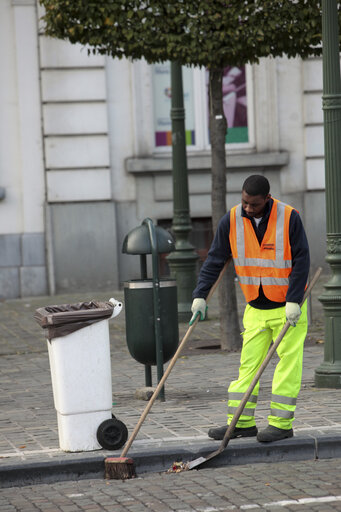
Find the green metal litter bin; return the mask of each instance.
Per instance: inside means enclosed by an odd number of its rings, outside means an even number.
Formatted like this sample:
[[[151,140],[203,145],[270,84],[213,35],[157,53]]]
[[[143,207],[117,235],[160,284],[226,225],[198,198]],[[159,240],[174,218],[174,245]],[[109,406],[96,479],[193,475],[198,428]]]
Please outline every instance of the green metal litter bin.
[[[159,383],[163,376],[163,364],[175,354],[178,343],[178,322],[176,281],[168,279],[159,279],[158,258],[159,253],[169,253],[175,249],[175,244],[171,234],[159,226],[155,226],[150,218],[145,218],[141,225],[130,231],[125,237],[122,249],[123,253],[140,255],[141,279],[126,282],[124,286],[125,296],[126,332],[128,349],[133,357],[145,366],[145,376],[146,386],[152,386],[151,366],[156,364],[158,381]],[[152,279],[148,279],[147,270],[147,254],[152,254]],[[158,396],[161,401],[165,401],[165,392],[163,386]]]
[[[140,279],[138,280],[132,280],[124,283],[125,310],[126,322],[126,331],[127,345],[130,353],[133,358],[140,363],[148,366],[157,365],[157,345],[155,337],[155,327],[153,296],[153,279]],[[160,323],[160,328],[162,341],[163,363],[167,362],[175,353],[177,349],[179,341],[178,323],[177,302],[177,291],[176,280],[168,279],[159,279]]]

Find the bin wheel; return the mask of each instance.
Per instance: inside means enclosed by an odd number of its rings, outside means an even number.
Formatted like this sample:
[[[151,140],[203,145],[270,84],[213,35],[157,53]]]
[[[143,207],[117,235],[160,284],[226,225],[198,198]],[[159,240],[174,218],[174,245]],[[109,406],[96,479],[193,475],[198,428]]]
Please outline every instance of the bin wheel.
[[[105,449],[111,450],[115,450],[120,448],[124,445],[126,441],[128,436],[128,432],[127,428],[125,424],[119,420],[115,419],[107,419],[100,424],[97,430],[97,439],[100,445]]]

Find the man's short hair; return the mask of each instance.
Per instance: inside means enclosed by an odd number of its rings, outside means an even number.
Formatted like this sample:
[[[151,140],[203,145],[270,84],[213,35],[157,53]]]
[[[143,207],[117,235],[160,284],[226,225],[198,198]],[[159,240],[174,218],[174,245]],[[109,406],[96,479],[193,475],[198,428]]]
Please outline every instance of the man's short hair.
[[[242,189],[249,195],[253,196],[260,195],[266,197],[269,193],[270,189],[270,185],[268,179],[261,175],[250,175],[244,182]]]

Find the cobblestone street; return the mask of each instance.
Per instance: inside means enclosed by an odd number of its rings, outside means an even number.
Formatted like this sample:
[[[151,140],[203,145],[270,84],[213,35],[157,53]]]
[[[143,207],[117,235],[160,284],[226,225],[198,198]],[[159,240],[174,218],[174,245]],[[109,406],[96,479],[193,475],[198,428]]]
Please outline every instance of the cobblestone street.
[[[294,427],[295,436],[271,450],[252,439],[232,440],[227,450],[227,463],[221,467],[170,475],[159,473],[170,467],[173,455],[185,449],[186,460],[192,460],[200,450],[213,451],[218,444],[207,437],[208,428],[222,425],[226,420],[226,388],[229,381],[237,375],[240,353],[228,353],[220,350],[216,298],[211,302],[208,321],[199,324],[166,383],[166,402],[156,401],[131,448],[130,454],[140,460],[136,480],[123,482],[113,481],[107,482],[102,479],[104,457],[117,453],[103,450],[78,453],[66,453],[59,448],[56,412],[54,408],[49,363],[44,334],[33,318],[35,308],[50,304],[74,303],[83,300],[107,300],[111,295],[123,301],[123,292],[33,298],[0,302],[0,482],[0,512],[21,511],[71,512],[79,510],[129,510],[138,512],[146,510],[165,511],[176,510],[213,512],[217,510],[276,509],[286,507],[291,510],[303,507],[307,510],[338,510],[341,491],[339,482],[341,443],[340,389],[317,389],[314,384],[314,370],[323,361],[324,334],[321,304],[317,300],[326,279],[325,275],[315,288],[310,308],[311,320],[305,348],[302,387],[299,397]],[[136,389],[144,385],[144,368],[130,356],[125,339],[125,317],[123,313],[110,322],[113,413],[126,424],[131,433],[147,403],[134,397]],[[256,416],[257,425],[260,429],[267,424],[272,374],[277,361],[275,356],[262,377]],[[58,467],[74,463],[73,474],[58,474]],[[100,468],[95,475],[86,475],[86,469],[94,462]],[[37,465],[44,466],[44,474],[35,479]],[[180,324],[180,340],[186,331],[188,325]],[[25,473],[19,484],[15,484],[18,471]],[[24,478],[32,472],[32,478]]]
[[[95,512],[99,511],[118,512],[168,512],[172,511],[185,512],[219,512],[235,510],[279,511],[283,510],[324,512],[341,510],[341,484],[340,479],[341,459],[288,463],[272,463],[213,469],[204,469],[175,474],[153,474],[127,481],[105,480],[82,480],[38,485],[26,487],[3,489],[0,495],[0,512],[75,512],[80,511]]]
[[[0,512],[341,512],[341,0],[199,1],[0,0],[0,383]]]

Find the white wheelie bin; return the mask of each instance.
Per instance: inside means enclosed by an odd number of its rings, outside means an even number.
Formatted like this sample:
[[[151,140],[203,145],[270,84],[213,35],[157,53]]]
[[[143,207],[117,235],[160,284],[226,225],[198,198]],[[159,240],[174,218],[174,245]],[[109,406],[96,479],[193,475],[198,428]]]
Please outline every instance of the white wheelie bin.
[[[114,299],[107,302],[85,302],[71,305],[49,306],[35,310],[35,319],[47,332],[47,341],[54,401],[58,422],[59,445],[61,449],[68,452],[89,451],[103,448],[115,450],[123,446],[127,438],[127,427],[112,415],[112,390],[109,327],[108,322],[121,312],[122,304]]]

